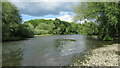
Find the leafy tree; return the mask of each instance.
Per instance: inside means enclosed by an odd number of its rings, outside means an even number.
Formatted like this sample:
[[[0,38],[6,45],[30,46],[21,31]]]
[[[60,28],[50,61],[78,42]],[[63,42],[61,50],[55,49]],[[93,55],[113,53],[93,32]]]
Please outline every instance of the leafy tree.
[[[33,32],[34,30],[34,26],[30,23],[23,23],[23,25],[27,27],[27,29]]]
[[[19,27],[19,31],[18,29],[19,35],[18,33],[19,37],[26,38],[30,38],[34,36],[34,34],[32,30],[30,30],[30,28],[28,26],[24,25],[20,25]]]
[[[13,5],[9,2],[2,2],[2,30],[3,28],[2,33],[2,39],[3,41],[10,40],[18,40],[22,38],[33,37],[32,31],[30,30],[29,29],[29,28],[22,24],[21,25],[22,20],[20,14],[19,15],[19,10]]]
[[[3,23],[8,24],[12,22],[15,23],[21,23],[22,20],[20,14],[19,16],[19,11],[15,6],[8,2],[2,2],[2,19]]]
[[[100,39],[107,40],[112,40],[113,35],[114,36],[116,36],[120,33],[118,33],[118,29],[120,26],[116,26],[119,24],[119,17],[120,13],[119,4],[120,2],[86,2],[82,3],[78,4],[80,5],[75,6],[74,11],[76,14],[75,18],[74,19],[74,20],[87,19],[96,19],[99,26],[98,27],[98,36]]]
[[[81,24],[81,30],[80,34],[91,35],[97,35],[98,31],[97,26],[95,23],[91,22],[87,22],[83,24]]]
[[[50,34],[52,29],[53,29],[54,26],[52,24],[48,24],[50,25],[44,23],[40,23],[39,25],[35,27],[35,29],[34,33],[37,34]]]

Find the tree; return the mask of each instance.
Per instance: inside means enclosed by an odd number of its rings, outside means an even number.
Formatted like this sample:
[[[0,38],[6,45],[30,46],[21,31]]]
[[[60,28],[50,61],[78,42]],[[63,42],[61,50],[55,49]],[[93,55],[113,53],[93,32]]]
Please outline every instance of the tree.
[[[2,39],[3,41],[18,40],[22,38],[33,37],[33,34],[31,30],[28,30],[30,29],[21,23],[22,21],[21,17],[19,13],[19,10],[14,6],[16,5],[13,5],[9,2],[2,2]]]
[[[20,25],[19,28],[18,32],[20,33],[18,33],[19,37],[26,38],[30,38],[34,36],[34,34],[32,30],[30,30],[30,27],[25,25]]]
[[[12,3],[6,2],[2,2],[2,19],[3,23],[8,24],[12,22],[15,23],[21,23],[22,20],[20,14],[19,15],[19,11],[15,6],[15,5],[10,4]]]
[[[98,26],[99,24],[98,29],[98,36],[100,39],[107,40],[112,40],[113,35],[114,36],[116,36],[119,34],[118,31],[119,33],[118,29],[120,26],[116,26],[119,24],[119,17],[120,13],[119,4],[120,2],[87,2],[85,3],[80,3],[79,5],[75,6],[74,11],[76,13],[76,17],[75,15],[74,20],[87,19],[96,19],[97,21]]]
[[[39,34],[51,34],[51,30],[52,31],[54,26],[51,24],[39,23],[38,26],[35,27],[35,29],[34,33],[38,35]]]

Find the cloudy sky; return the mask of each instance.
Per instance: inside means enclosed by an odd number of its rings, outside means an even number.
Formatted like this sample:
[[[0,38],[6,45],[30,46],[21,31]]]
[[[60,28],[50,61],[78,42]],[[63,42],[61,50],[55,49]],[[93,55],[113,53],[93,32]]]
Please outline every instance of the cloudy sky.
[[[116,0],[9,0],[9,1],[17,6],[20,11],[23,21],[25,21],[33,19],[53,19],[58,18],[64,21],[66,21],[71,22],[72,20],[72,18],[75,14],[74,15],[72,7],[78,4],[80,3],[78,2],[101,2],[99,1],[104,2],[109,1],[111,2]]]
[[[73,8],[72,10],[73,6],[74,6],[78,4],[78,2],[44,2],[44,0],[41,2],[11,2],[16,5],[16,6],[20,11],[23,21],[25,21],[33,19],[53,19],[58,18],[64,21],[72,22],[72,18],[75,14],[73,12]]]

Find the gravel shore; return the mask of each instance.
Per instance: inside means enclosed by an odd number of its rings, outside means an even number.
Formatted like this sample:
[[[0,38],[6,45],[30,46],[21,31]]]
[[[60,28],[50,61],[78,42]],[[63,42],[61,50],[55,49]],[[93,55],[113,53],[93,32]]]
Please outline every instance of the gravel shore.
[[[105,47],[102,47],[94,49],[89,53],[91,54],[88,54],[84,55],[85,60],[83,61],[82,61],[79,59],[77,59],[75,63],[74,62],[73,66],[118,66],[118,60],[120,53],[120,51],[118,51],[118,47],[120,44],[114,44],[110,45],[105,45]]]

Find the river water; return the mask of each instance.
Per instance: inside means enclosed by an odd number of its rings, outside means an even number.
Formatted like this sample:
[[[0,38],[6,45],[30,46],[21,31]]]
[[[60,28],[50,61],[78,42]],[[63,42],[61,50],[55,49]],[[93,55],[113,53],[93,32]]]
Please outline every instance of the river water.
[[[80,54],[87,50],[94,48],[99,47],[106,44],[111,44],[114,42],[112,41],[101,41],[88,37],[81,35],[55,35],[51,36],[36,36],[33,38],[29,38],[26,40],[16,41],[8,42],[4,42],[2,45],[2,53],[3,51],[2,58],[2,62],[3,66],[66,66],[72,63],[73,60],[79,57],[81,57]]]

